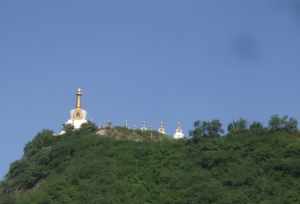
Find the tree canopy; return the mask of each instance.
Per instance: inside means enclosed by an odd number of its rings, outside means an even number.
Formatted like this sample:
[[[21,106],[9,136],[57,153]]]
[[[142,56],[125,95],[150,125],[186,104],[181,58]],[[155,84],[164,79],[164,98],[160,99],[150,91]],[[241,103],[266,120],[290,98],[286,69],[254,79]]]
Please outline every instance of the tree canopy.
[[[224,133],[221,122],[217,120],[196,122],[190,139],[176,141],[155,131],[148,131],[132,130],[121,127],[106,129],[100,134],[93,124],[87,124],[79,130],[68,129],[64,135],[54,136],[53,132],[48,130],[41,131],[25,148],[23,157],[12,164],[6,178],[0,183],[0,204],[80,204],[84,203],[93,204],[138,204],[142,203],[153,204],[253,204],[294,204],[300,202],[300,135],[297,128],[297,122],[292,119],[280,116],[271,118],[270,123],[265,127],[259,122],[247,123],[243,120],[235,121],[228,126],[229,133]]]

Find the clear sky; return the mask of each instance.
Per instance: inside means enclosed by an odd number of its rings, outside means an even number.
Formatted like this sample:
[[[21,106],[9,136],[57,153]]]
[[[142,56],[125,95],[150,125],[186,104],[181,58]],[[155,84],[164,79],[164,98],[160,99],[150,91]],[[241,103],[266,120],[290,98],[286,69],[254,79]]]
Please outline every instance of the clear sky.
[[[128,120],[130,125],[140,125],[142,120],[146,120],[154,127],[158,127],[160,120],[166,121],[169,133],[173,133],[177,121],[181,120],[187,133],[196,119],[206,120],[218,118],[225,124],[240,117],[266,122],[272,114],[287,114],[300,120],[300,95],[298,90],[300,86],[300,5],[298,0],[183,0],[120,1],[79,0],[67,1],[58,0],[44,1],[0,0],[0,103],[1,109],[0,177],[4,176],[11,162],[21,157],[24,146],[43,128],[48,128],[58,131],[69,116],[69,111],[74,105],[74,93],[77,87],[83,88],[85,93],[83,100],[84,106],[89,111],[89,118],[98,123],[109,120],[118,125]]]

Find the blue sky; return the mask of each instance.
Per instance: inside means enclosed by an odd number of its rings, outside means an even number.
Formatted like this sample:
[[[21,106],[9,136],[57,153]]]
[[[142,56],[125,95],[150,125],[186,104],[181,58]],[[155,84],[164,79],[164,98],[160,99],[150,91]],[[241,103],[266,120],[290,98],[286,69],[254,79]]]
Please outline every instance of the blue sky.
[[[43,128],[48,128],[58,131],[61,126],[69,117],[69,111],[74,105],[74,91],[81,86],[85,92],[83,104],[89,113],[89,118],[98,123],[110,120],[116,125],[128,120],[130,125],[140,125],[145,119],[154,127],[158,127],[160,120],[166,121],[169,133],[173,133],[177,121],[181,120],[187,133],[196,119],[206,120],[218,118],[225,124],[240,117],[266,122],[272,114],[287,114],[300,120],[300,95],[298,91],[300,84],[300,4],[295,0],[253,0],[249,1],[231,0],[224,1],[220,0],[182,1],[173,0],[131,1],[61,1],[57,0],[47,1],[22,1],[0,0],[0,78],[1,108],[0,177],[5,175],[11,162],[21,157],[24,146]]]

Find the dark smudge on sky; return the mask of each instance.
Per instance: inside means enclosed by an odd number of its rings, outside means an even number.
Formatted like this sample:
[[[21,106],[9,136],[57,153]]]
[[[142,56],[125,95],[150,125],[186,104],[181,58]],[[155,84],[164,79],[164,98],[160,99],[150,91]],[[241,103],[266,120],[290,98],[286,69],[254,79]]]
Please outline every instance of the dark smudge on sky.
[[[241,60],[245,62],[255,61],[260,60],[263,56],[263,41],[260,41],[259,34],[258,36],[256,30],[249,30],[242,33],[237,33],[235,38],[232,40],[231,44],[234,56]],[[270,10],[270,8],[278,14],[277,12],[281,13],[285,13],[285,15],[289,15],[292,21],[296,22],[299,27],[300,23],[300,0],[264,0],[269,2],[269,4],[264,4],[270,6],[265,8]],[[263,0],[257,0],[262,2]],[[263,3],[258,5],[264,5]],[[274,17],[274,21],[276,20]]]
[[[255,36],[249,33],[240,33],[233,41],[233,51],[234,53],[239,59],[248,61],[259,60],[260,56],[261,58],[261,53],[260,46]]]
[[[300,1],[298,0],[290,0],[288,1],[289,5],[288,6],[289,10],[291,13],[293,15],[298,18],[296,19],[299,20],[300,20]]]

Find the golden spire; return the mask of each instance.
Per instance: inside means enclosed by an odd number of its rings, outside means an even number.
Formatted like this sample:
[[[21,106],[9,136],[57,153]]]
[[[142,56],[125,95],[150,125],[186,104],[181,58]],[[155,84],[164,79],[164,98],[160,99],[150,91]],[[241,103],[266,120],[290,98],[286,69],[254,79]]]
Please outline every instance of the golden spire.
[[[164,123],[165,122],[161,121],[160,126],[160,128],[164,128]]]
[[[177,127],[176,132],[182,132],[182,128],[181,123],[179,120],[177,123]]]
[[[81,109],[81,97],[83,94],[81,89],[79,87],[76,93],[76,109]]]

